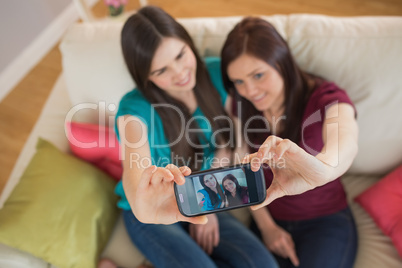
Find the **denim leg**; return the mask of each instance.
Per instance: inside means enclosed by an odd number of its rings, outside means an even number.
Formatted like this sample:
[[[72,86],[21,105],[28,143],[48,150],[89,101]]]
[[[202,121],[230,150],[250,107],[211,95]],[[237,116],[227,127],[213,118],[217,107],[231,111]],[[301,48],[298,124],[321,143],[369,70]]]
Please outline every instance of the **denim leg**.
[[[218,267],[240,267],[238,268],[252,267],[261,268],[259,267],[273,268],[278,266],[274,258],[271,254],[258,238],[247,228],[236,219],[228,213],[225,212],[216,214],[219,220],[220,242],[218,246],[214,249],[211,257],[213,258]]]
[[[132,241],[148,260],[152,262],[155,267],[160,268],[166,267],[185,268],[191,267],[210,268],[217,267],[212,260],[187,233],[180,223],[170,225],[144,224],[138,221],[135,217],[132,211],[123,211],[123,216],[126,228]]]
[[[272,252],[271,253],[274,257],[280,268],[291,268],[292,266],[292,265],[289,259],[287,257],[286,259],[279,256]],[[252,218],[249,229],[258,237],[260,241],[263,241],[262,235],[255,221]]]
[[[353,266],[357,250],[357,233],[355,223],[350,209],[347,208],[337,213],[311,220],[300,221],[294,224],[277,221],[277,223],[290,232],[295,242],[297,255],[300,261],[300,268],[348,268]]]

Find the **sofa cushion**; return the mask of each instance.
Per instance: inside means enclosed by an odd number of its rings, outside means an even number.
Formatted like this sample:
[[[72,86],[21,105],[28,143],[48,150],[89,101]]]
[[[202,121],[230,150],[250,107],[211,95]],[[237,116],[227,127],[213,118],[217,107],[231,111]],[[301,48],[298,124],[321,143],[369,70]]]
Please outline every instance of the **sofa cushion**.
[[[355,200],[369,213],[376,223],[384,233],[391,238],[401,257],[402,257],[402,165],[387,175],[387,176],[356,197]]]
[[[113,192],[114,184],[108,176],[91,165],[60,151],[50,143],[42,139],[38,140],[36,152],[22,176],[19,183],[15,188],[0,211],[0,243],[27,252],[60,268],[81,267],[86,268],[95,267],[97,259],[106,244],[118,214],[116,203],[117,199]]]
[[[367,189],[379,182],[381,178],[381,176],[348,174],[342,177],[342,182],[344,185],[347,195],[349,205],[352,210],[358,231],[358,254],[357,254],[354,267],[356,268],[377,267],[394,267],[392,268],[402,267],[402,261],[395,247],[392,243],[391,238],[385,235],[365,209],[353,200],[359,195]]]
[[[335,17],[315,15],[291,15],[289,20],[288,43],[297,61],[304,70],[324,77],[335,82],[341,87],[345,89],[356,106],[358,113],[359,137],[358,142],[359,152],[349,172],[357,173],[382,175],[390,171],[402,162],[402,116],[402,75],[400,75],[402,68],[402,17]]]
[[[14,248],[9,247],[3,244],[0,244],[0,267],[11,268],[28,268],[26,267],[33,268],[54,268],[54,266],[50,266],[48,263],[41,259],[33,256],[26,252],[18,250]]]
[[[120,34],[123,22],[115,22],[83,23],[76,23],[71,26],[63,37],[60,47],[62,54],[62,59],[63,71],[65,78],[69,96],[72,104],[75,108],[74,115],[68,121],[75,121],[99,123],[101,116],[108,121],[110,115],[114,115],[120,100],[125,93],[134,88],[134,84],[124,62],[120,45]]]
[[[122,168],[122,164],[120,158],[120,147],[113,127],[111,128],[96,124],[73,122],[67,122],[66,127],[66,131],[71,151],[76,156],[88,162],[93,164],[108,174],[118,182],[121,178],[123,169]]]

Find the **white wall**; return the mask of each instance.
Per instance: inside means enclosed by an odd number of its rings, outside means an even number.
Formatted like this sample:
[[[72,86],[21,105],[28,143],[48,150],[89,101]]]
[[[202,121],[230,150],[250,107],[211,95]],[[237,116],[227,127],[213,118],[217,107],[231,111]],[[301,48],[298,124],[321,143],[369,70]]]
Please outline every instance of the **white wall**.
[[[30,44],[34,41],[37,36],[71,3],[71,0],[13,0],[9,1],[5,0],[0,0],[0,73],[4,71],[9,64]]]
[[[69,26],[78,19],[78,12],[72,0],[0,0],[0,101],[4,98],[9,91],[34,67],[58,41]],[[91,8],[97,0],[85,0]]]

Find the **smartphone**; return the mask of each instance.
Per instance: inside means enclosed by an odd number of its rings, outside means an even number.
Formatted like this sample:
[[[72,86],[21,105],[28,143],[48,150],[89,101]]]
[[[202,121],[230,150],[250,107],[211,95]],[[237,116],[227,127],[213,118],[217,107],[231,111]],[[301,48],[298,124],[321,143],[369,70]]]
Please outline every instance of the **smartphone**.
[[[202,215],[243,207],[254,205],[261,203],[266,199],[266,189],[264,175],[262,169],[256,172],[252,171],[249,163],[220,168],[212,169],[195,172],[188,176],[185,176],[185,183],[182,185],[175,184],[174,189],[179,211],[185,216],[189,217]]]

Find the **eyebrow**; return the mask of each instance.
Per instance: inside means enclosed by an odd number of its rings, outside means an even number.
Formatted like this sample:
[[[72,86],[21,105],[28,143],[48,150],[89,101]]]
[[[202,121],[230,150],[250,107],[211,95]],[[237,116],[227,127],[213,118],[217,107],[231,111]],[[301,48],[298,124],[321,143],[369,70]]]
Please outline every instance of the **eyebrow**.
[[[255,74],[260,72],[260,67],[258,67],[252,71],[251,72],[246,75],[248,76],[253,76]]]
[[[163,67],[162,67],[158,69],[151,72],[150,75],[152,75],[163,70],[163,69],[167,67],[165,66]],[[186,45],[185,44],[175,58],[176,60],[177,58],[184,50]]]
[[[257,68],[251,71],[250,73],[246,74],[246,76],[252,76],[256,74],[257,73],[261,72],[261,67],[257,67]],[[236,78],[232,78],[234,79],[230,79],[233,80],[239,80]]]

